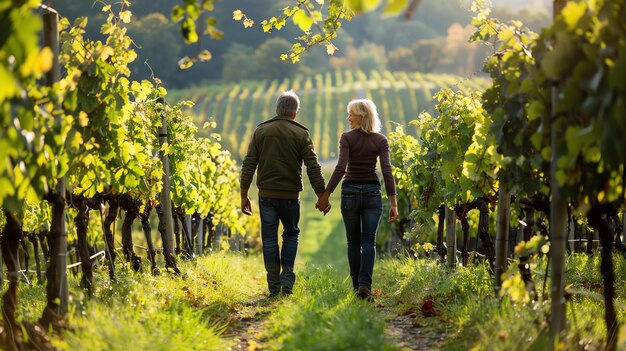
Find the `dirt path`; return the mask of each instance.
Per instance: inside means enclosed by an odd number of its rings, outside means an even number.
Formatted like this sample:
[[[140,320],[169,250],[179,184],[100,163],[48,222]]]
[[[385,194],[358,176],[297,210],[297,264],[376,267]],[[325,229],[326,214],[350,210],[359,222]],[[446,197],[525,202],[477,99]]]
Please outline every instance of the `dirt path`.
[[[265,296],[257,296],[252,299],[240,307],[236,308],[236,312],[224,333],[224,336],[233,340],[234,344],[227,349],[230,350],[252,350],[261,349],[264,341],[261,336],[264,326],[264,322],[279,300],[275,298],[269,298]]]
[[[401,350],[439,350],[445,338],[444,334],[439,333],[426,325],[420,316],[415,312],[403,315],[397,315],[397,311],[392,308],[379,306],[379,311],[384,317],[387,322],[387,326],[385,333],[389,339],[393,341]]]
[[[262,296],[252,299],[237,310],[224,334],[229,339],[233,340],[233,345],[227,349],[232,351],[243,350],[250,351],[263,349],[264,340],[261,336],[266,319],[280,299],[272,299]],[[421,323],[421,317],[414,313],[399,316],[393,308],[378,305],[378,311],[387,322],[386,335],[397,347],[403,350],[439,350],[444,340],[445,335],[437,332]]]

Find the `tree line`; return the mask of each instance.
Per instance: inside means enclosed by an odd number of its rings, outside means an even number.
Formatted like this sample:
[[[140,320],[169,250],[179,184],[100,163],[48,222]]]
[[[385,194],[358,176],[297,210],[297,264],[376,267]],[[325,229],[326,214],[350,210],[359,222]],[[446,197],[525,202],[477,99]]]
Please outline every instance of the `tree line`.
[[[180,88],[215,81],[235,81],[261,79],[282,79],[299,74],[314,74],[357,66],[367,72],[373,69],[394,71],[451,73],[465,75],[478,71],[485,52],[483,47],[468,44],[465,38],[471,29],[466,27],[472,18],[467,5],[454,0],[424,3],[411,19],[400,17],[381,18],[381,9],[359,16],[341,28],[335,44],[339,49],[330,57],[323,47],[311,47],[298,66],[279,59],[280,54],[289,51],[292,40],[300,35],[297,28],[286,26],[269,34],[256,27],[244,30],[240,23],[232,20],[233,10],[240,9],[259,21],[280,14],[282,6],[279,1],[267,0],[250,2],[241,0],[215,2],[209,16],[215,18],[214,31],[219,40],[200,35],[198,42],[187,45],[180,38],[179,23],[172,19],[172,8],[182,2],[174,0],[132,2],[130,9],[134,17],[127,27],[139,58],[128,66],[138,79],[149,79],[154,74],[170,88]],[[100,38],[99,28],[107,16],[90,2],[75,3],[67,0],[54,0],[49,3],[71,21],[80,16],[86,16],[90,19],[85,29],[87,37]],[[504,17],[520,18],[537,29],[549,22],[546,12],[526,10],[513,11],[503,8],[497,10]],[[181,70],[178,63],[185,56],[192,57],[199,47],[211,53],[211,60]],[[194,20],[196,31],[206,30],[208,14]]]

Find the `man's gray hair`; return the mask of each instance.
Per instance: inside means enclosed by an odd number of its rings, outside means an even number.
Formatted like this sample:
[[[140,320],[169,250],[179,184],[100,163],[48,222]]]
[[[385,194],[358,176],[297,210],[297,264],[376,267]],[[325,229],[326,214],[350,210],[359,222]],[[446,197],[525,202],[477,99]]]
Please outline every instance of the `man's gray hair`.
[[[276,114],[279,116],[291,116],[299,111],[300,104],[300,100],[296,94],[293,90],[283,92],[278,98],[277,101]]]

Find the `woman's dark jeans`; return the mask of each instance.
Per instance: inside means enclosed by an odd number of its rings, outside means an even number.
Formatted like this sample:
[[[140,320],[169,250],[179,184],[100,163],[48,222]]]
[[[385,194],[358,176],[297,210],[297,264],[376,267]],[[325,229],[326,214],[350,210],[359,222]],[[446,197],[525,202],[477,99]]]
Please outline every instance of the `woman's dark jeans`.
[[[267,273],[267,281],[270,294],[275,295],[281,292],[281,287],[283,293],[291,293],[295,281],[294,264],[297,252],[298,238],[300,231],[298,224],[300,216],[300,203],[298,199],[288,200],[259,197],[259,202],[261,222],[261,230],[264,262]],[[278,231],[279,221],[283,223],[282,242],[282,249],[279,251],[278,238]]]
[[[341,209],[347,237],[347,250],[350,272],[354,288],[365,287],[371,290],[374,263],[376,254],[375,245],[376,234],[382,212],[381,184],[347,184],[343,182],[341,196]]]

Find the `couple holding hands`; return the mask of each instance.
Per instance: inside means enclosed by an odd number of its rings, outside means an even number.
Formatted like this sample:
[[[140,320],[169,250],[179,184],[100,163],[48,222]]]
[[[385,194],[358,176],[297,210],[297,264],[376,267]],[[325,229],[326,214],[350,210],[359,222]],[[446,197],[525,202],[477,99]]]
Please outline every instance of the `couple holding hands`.
[[[380,133],[381,123],[374,103],[367,99],[358,99],[350,101],[347,106],[349,130],[341,135],[338,162],[326,187],[308,130],[295,120],[300,106],[299,97],[292,91],[286,91],[277,98],[276,116],[258,125],[254,132],[242,165],[241,176],[241,208],[243,213],[250,215],[252,211],[248,193],[255,171],[257,175],[263,256],[270,296],[291,295],[295,280],[294,265],[298,245],[300,210],[299,194],[302,189],[302,164],[306,166],[307,175],[318,198],[315,207],[325,214],[332,208],[328,198],[342,179],[341,194],[341,212],[346,230],[348,259],[354,291],[361,299],[372,300],[372,277],[376,253],[375,246],[376,235],[383,208],[381,184],[376,173],[376,163],[379,158],[386,192],[390,202],[389,223],[397,219],[397,203],[387,138]],[[279,221],[283,226],[281,249],[278,244],[278,231]]]

